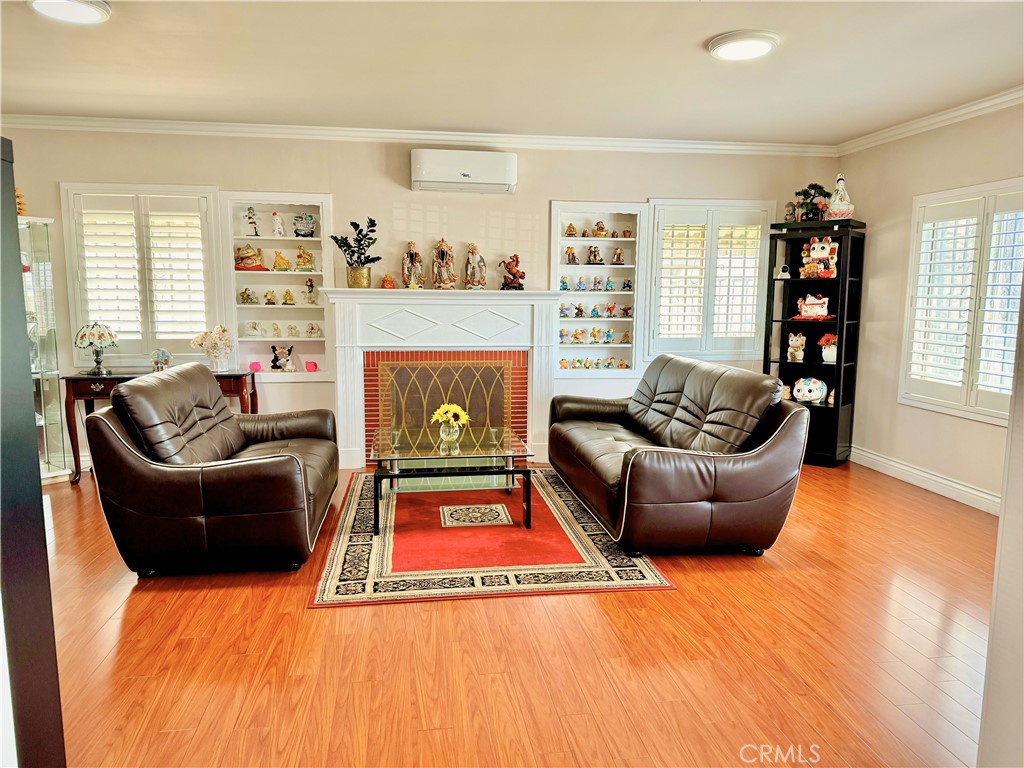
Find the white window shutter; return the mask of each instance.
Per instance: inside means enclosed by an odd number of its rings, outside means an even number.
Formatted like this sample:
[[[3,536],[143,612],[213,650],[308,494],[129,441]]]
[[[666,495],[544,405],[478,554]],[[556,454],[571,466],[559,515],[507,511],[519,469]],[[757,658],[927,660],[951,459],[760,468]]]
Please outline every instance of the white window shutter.
[[[759,322],[763,314],[762,264],[766,261],[767,254],[764,235],[768,224],[766,212],[727,209],[715,212],[713,307],[709,348],[714,351],[754,351],[757,346]]]
[[[147,241],[149,249],[148,292],[154,344],[165,345],[176,340],[190,340],[206,328],[205,258],[203,240],[203,224],[198,197],[164,197],[150,196],[143,199],[147,228]]]
[[[707,243],[710,217],[706,209],[663,207],[657,211],[655,226],[657,312],[654,329],[654,349],[659,352],[673,350],[700,350],[705,322],[704,300],[707,262]]]

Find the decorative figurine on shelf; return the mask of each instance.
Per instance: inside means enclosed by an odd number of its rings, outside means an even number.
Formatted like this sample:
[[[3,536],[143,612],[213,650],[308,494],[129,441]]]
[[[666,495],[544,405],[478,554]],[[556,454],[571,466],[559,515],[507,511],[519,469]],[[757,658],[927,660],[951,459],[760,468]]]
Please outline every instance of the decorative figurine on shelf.
[[[602,291],[603,289],[604,283],[603,279],[598,276],[595,276],[591,290],[594,291]]]
[[[253,305],[258,304],[258,298],[254,292],[249,288],[245,287],[238,295],[238,303],[242,305]]]
[[[599,318],[601,315],[599,308],[599,305],[595,304],[592,308],[590,312],[590,317],[595,318]]]
[[[435,245],[433,249],[432,280],[436,289],[443,290],[453,289],[458,279],[454,265],[454,256],[451,247],[443,237]]]
[[[588,249],[587,265],[604,265],[603,257],[601,256],[600,247],[592,244]]]
[[[822,362],[828,364],[835,364],[837,360],[838,346],[837,348],[838,336],[832,333],[826,333],[818,340],[817,344],[821,346],[822,358]]]
[[[625,291],[633,291],[633,284],[632,280],[627,278],[623,281],[622,290]]]
[[[564,237],[577,237],[577,232],[576,228],[573,223],[570,222],[567,226],[564,232]]]
[[[792,400],[792,396],[791,387],[788,385],[783,385],[781,395],[781,400]]]
[[[836,178],[836,188],[832,195],[825,218],[828,219],[848,219],[852,218],[854,211],[854,206],[845,187],[845,178],[843,174],[839,173]]]
[[[283,256],[282,252],[275,249],[274,254],[273,271],[291,271],[291,264],[289,260]]]
[[[828,314],[828,298],[823,298],[821,295],[813,296],[809,294],[804,298],[797,298],[798,311],[798,315],[790,319],[803,320],[833,320],[836,316]]]
[[[622,237],[627,239],[631,238],[633,233],[631,229],[628,226],[623,229],[622,233]]]
[[[572,366],[573,369],[582,369],[583,367],[583,360],[578,358],[573,361]]]
[[[245,215],[247,226],[251,226],[253,230],[251,234],[254,237],[259,237],[258,222],[254,207],[249,206]]]
[[[806,266],[809,262],[814,265],[814,275],[806,275],[821,278],[832,278],[837,276],[836,269],[838,258],[838,242],[833,243],[830,237],[825,237],[820,241],[815,236],[803,248],[803,259]],[[803,269],[800,276],[804,276]]]
[[[563,358],[559,360],[559,368],[562,369],[567,369],[569,368],[569,364],[567,360]]]
[[[626,318],[632,318],[632,305],[623,304],[621,308],[621,317]]]
[[[803,362],[804,358],[804,351],[806,339],[802,333],[796,334],[790,333],[789,338],[787,356],[788,362]]]
[[[800,197],[795,202],[795,207],[800,210],[799,221],[803,222],[810,221],[821,221],[828,207],[831,194],[821,184],[811,183],[805,188],[794,193]]]
[[[595,225],[594,231],[591,235],[595,238],[604,238],[608,236],[608,232],[605,225],[602,221],[597,221]]]
[[[285,231],[282,217],[276,212],[272,212],[271,218],[272,224],[272,236],[277,237],[285,237]]]
[[[615,313],[617,304],[613,302],[606,305],[605,312],[605,316],[609,318],[615,317]]]
[[[559,291],[568,291],[569,289],[567,278],[565,276],[561,276],[559,284]]]
[[[803,265],[799,270],[800,277],[804,279],[818,278],[818,264],[813,258],[811,254],[811,243],[807,243],[803,246],[801,258]]]
[[[287,328],[287,335],[293,338],[299,336],[298,327],[294,324],[289,324]]]
[[[631,338],[630,332],[628,330],[624,331],[620,340],[620,343],[624,344],[628,344],[632,343]]]
[[[24,195],[17,186],[15,186],[16,208],[16,214],[19,216],[25,216],[27,210]]]
[[[305,336],[308,338],[321,338],[324,336],[322,328],[318,323],[311,322],[306,326]]]
[[[606,281],[604,285],[604,291],[614,291],[616,287],[613,279],[610,276]]]
[[[265,305],[276,305],[277,303],[276,294],[274,290],[267,290],[264,295],[264,301]]]
[[[566,259],[565,263],[569,265],[579,265],[579,260],[576,254],[574,246],[567,246],[565,251],[565,255]]]
[[[593,369],[594,365],[591,359],[589,357],[585,359],[583,364],[583,368],[588,370]]]
[[[609,357],[606,361],[603,367],[606,369],[614,369],[617,364],[617,360],[613,357]]]
[[[245,335],[249,337],[265,337],[266,333],[265,329],[261,323],[257,321],[248,321],[245,325]]]
[[[583,229],[581,233],[581,237],[583,238],[587,238],[591,235],[587,229]]]
[[[570,317],[571,306],[561,302],[559,310],[559,318],[566,318]]]
[[[282,299],[282,305],[287,306],[294,306],[295,303],[293,295],[290,289],[286,289],[283,294]]]
[[[570,339],[570,334],[567,328],[561,328],[559,331],[559,343],[564,344],[569,343]]]
[[[262,363],[258,361],[253,361],[249,363],[248,370],[255,372],[262,372]]]
[[[609,328],[604,331],[603,343],[613,343],[613,334],[614,334],[613,330]]]
[[[830,406],[834,406],[835,392],[834,388],[831,392],[830,390],[827,400],[827,404]]]
[[[473,243],[469,243],[467,250],[467,256],[465,268],[466,274],[464,281],[466,288],[472,290],[483,290],[486,285],[486,273],[487,269],[485,260],[480,253],[478,247]]]
[[[499,265],[505,272],[500,290],[525,290],[522,282],[525,278],[525,272],[519,269],[520,258],[518,254],[514,254],[506,261],[501,261]]]
[[[318,362],[312,361],[307,361],[305,364],[306,371],[310,373],[314,373],[319,370]]]
[[[314,257],[312,253],[306,250],[302,244],[299,244],[297,252],[295,266],[296,271],[309,272],[314,271],[315,267]]]
[[[797,401],[801,402],[820,403],[825,401],[828,393],[828,389],[825,383],[815,378],[808,377],[802,378],[795,382],[792,389],[792,397]]]
[[[776,279],[790,279],[791,276],[789,266],[783,263],[779,268],[775,275]]]
[[[620,360],[617,365],[616,368],[622,370],[629,369],[630,367],[628,363],[627,364],[625,360]]]
[[[316,288],[313,278],[307,278],[304,284],[305,286],[305,293],[304,302],[308,305],[317,305],[317,299],[315,294]]]
[[[291,359],[293,347],[288,347],[273,345],[271,347],[273,353],[273,357],[271,363],[271,369],[286,372],[295,372],[296,368]]]
[[[617,230],[612,230],[610,237],[613,239],[617,239],[619,236],[619,234]]]
[[[621,248],[615,248],[613,253],[612,264],[615,265],[624,265],[624,256],[623,252]]]
[[[238,271],[269,271],[262,263],[262,249],[256,248],[247,243],[245,246],[236,247],[234,258],[234,268]]]
[[[424,282],[424,278],[422,268],[422,258],[417,250],[415,241],[407,241],[407,250],[403,258],[402,267],[402,279],[404,287],[415,289],[423,288]]]
[[[390,273],[386,273],[384,277],[382,278],[380,287],[383,289],[395,289],[396,285],[393,277]]]
[[[575,308],[574,313],[574,318],[580,318],[584,317],[584,313],[585,311],[582,303],[578,303]]]
[[[271,323],[271,333],[274,338],[280,338],[282,335],[280,325],[276,322]]]
[[[296,214],[293,219],[293,229],[295,236],[300,237],[311,238],[314,236],[316,227],[316,220],[312,213]]]
[[[165,348],[158,348],[149,353],[153,371],[161,371],[166,369],[170,363],[171,357],[170,353]]]
[[[580,276],[578,279],[574,290],[581,291],[587,291],[587,284],[584,277]]]
[[[793,202],[787,202],[785,206],[784,222],[789,223],[796,223],[796,204]]]
[[[571,344],[580,344],[584,343],[585,331],[577,328],[572,332],[571,337]]]

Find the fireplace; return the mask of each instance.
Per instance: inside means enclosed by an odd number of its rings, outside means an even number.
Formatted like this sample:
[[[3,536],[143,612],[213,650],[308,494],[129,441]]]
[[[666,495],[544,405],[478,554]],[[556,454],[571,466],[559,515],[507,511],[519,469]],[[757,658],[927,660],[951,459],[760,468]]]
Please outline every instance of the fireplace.
[[[482,366],[488,370],[504,370],[502,399],[507,397],[507,421],[542,462],[547,460],[547,413],[553,390],[555,349],[558,341],[557,316],[558,292],[434,291],[430,290],[332,289],[325,291],[333,311],[339,444],[342,467],[360,467],[366,464],[369,440],[384,418],[389,427],[395,415],[386,403],[392,392],[382,392],[382,381],[401,390],[395,383],[395,371],[404,371],[402,381],[430,381],[429,370]],[[452,399],[458,403],[463,394],[471,399],[469,411],[475,422],[483,402],[481,392],[471,393],[472,385],[463,383]],[[484,410],[488,419],[497,418],[493,395]],[[475,387],[492,386],[489,373]],[[417,412],[404,414],[413,423],[423,415]],[[445,388],[438,383],[433,399]],[[465,381],[475,381],[473,373]]]

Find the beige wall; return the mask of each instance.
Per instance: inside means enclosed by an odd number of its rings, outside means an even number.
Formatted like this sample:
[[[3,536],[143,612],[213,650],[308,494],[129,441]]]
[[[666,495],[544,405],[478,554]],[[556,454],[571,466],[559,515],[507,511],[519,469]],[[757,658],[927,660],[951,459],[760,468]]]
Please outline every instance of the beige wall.
[[[922,194],[1021,176],[1024,172],[1024,109],[1015,107],[841,157],[840,164],[856,207],[855,217],[868,222],[863,303],[863,322],[860,346],[854,438],[855,446],[997,495],[1001,492],[1006,428],[897,404],[911,239],[912,197]]]

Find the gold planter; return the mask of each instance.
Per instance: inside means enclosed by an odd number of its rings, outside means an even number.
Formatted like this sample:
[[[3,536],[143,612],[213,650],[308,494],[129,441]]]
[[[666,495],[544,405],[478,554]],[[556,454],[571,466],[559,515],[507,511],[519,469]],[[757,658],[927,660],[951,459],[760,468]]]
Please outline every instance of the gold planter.
[[[347,267],[347,283],[349,288],[369,288],[371,283],[371,269],[368,265],[361,267]]]

